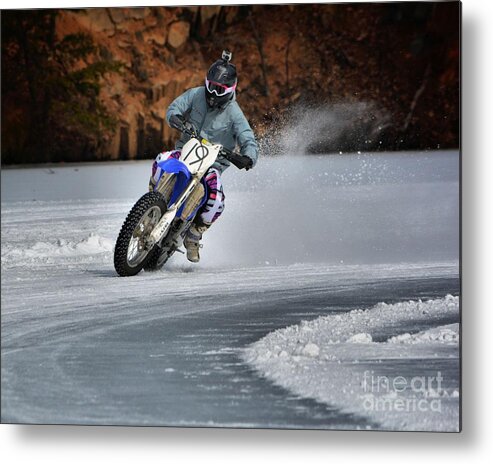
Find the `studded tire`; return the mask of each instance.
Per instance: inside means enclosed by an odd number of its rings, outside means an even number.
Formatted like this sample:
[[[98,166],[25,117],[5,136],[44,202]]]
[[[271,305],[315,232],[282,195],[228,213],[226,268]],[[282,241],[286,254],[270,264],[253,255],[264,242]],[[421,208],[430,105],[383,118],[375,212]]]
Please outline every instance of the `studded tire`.
[[[155,246],[147,252],[146,256],[138,263],[133,265],[129,261],[128,257],[129,247],[135,231],[145,216],[150,210],[157,211],[156,206],[160,211],[160,218],[165,213],[167,209],[165,201],[162,195],[157,192],[149,192],[142,196],[132,208],[124,222],[121,229],[115,246],[114,257],[114,266],[117,273],[123,277],[135,275],[145,268],[150,259],[154,257],[157,247]]]
[[[155,247],[149,255],[149,259],[147,259],[145,265],[143,266],[144,270],[149,272],[156,271],[160,270],[169,259],[174,252],[168,252],[166,256],[161,256],[161,248]]]

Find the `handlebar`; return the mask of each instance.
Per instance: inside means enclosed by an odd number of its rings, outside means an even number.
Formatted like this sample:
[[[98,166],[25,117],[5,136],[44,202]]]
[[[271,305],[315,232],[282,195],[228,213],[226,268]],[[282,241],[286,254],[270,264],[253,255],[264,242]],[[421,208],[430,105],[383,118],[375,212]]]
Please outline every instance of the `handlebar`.
[[[249,157],[228,149],[224,147],[222,147],[219,153],[221,155],[233,164],[239,169],[243,169],[244,168],[248,170],[252,167],[252,159]],[[200,140],[200,138],[192,124],[182,123],[181,126],[173,124],[173,121],[170,120],[170,126],[189,136]]]
[[[243,169],[243,168],[247,169],[247,170],[251,168],[253,163],[251,158],[247,156],[227,149],[223,147],[220,152],[225,158],[233,164],[239,169]]]

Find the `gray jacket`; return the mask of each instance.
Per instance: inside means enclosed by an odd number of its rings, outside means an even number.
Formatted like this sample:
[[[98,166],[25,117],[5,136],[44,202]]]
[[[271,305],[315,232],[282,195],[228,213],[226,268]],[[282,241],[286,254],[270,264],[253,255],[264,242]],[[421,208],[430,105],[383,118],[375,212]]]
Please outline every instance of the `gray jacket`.
[[[170,115],[177,114],[185,116],[191,121],[201,137],[214,143],[218,143],[230,150],[234,150],[238,144],[242,154],[250,157],[255,165],[258,157],[258,148],[253,131],[238,104],[235,97],[220,109],[212,109],[207,106],[205,95],[205,87],[191,88],[175,99],[168,108],[166,118],[169,125]],[[213,166],[221,172],[230,166],[230,162],[220,155]],[[183,134],[177,142],[175,148],[180,150],[188,140],[188,136]]]

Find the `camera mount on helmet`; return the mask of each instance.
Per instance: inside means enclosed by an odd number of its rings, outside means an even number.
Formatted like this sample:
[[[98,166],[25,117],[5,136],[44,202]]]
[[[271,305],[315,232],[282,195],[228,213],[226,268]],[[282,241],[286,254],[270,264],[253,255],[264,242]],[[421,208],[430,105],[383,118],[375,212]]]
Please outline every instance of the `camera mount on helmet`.
[[[230,62],[233,53],[226,49],[222,53],[221,58],[214,63],[209,69],[205,81],[205,94],[207,103],[210,108],[224,108],[225,105],[234,98],[237,82],[237,73],[235,65]]]
[[[231,52],[227,50],[223,50],[222,55],[222,60],[228,63],[229,62],[231,61],[232,57],[232,52]]]

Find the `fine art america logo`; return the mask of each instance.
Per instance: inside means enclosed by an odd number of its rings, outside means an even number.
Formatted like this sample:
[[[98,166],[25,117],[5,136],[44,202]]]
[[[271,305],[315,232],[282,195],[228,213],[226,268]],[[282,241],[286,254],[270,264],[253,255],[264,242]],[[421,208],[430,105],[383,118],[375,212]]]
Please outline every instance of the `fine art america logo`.
[[[407,378],[402,376],[390,377],[383,375],[375,375],[373,371],[365,371],[363,375],[362,387],[365,394],[363,406],[368,411],[391,412],[389,411],[404,412],[425,412],[429,411],[433,412],[442,413],[441,399],[446,393],[442,387],[443,377],[439,370],[434,376],[418,376]]]

